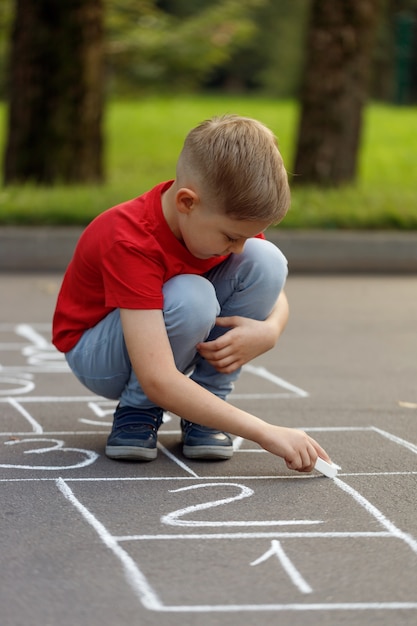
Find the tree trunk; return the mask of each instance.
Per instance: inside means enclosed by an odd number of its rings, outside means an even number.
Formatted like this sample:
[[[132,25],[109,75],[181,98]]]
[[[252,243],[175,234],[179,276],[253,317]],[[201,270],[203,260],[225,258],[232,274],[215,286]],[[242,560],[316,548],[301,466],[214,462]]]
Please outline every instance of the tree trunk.
[[[363,108],[367,98],[373,41],[381,8],[381,0],[313,0],[306,54],[307,59],[301,97],[301,117],[298,134],[293,183],[300,184],[336,185],[355,180],[357,160],[361,132]]]
[[[103,13],[102,0],[16,0],[16,11],[12,40],[9,87],[10,91],[8,135],[4,163],[4,179],[6,184],[30,181],[45,184],[87,182],[100,182],[103,176],[102,158],[103,70]]]

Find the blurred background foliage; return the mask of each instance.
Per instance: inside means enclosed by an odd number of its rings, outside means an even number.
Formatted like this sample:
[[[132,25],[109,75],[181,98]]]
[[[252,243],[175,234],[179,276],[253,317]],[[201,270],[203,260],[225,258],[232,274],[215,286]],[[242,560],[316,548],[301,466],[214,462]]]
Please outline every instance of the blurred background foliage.
[[[307,36],[311,29],[310,11],[321,1],[332,15],[335,6],[351,20],[354,14],[353,7],[364,9],[364,0],[0,0],[0,165],[7,160],[2,151],[8,130],[18,134],[26,124],[9,122],[11,82],[7,83],[12,25],[18,7],[26,18],[30,9],[58,9],[66,25],[66,10],[81,11],[89,5],[98,9],[104,28],[106,105],[103,114],[104,160],[106,175],[101,184],[80,180],[78,185],[66,184],[63,176],[58,176],[52,186],[33,175],[22,180],[0,181],[0,224],[85,224],[105,208],[145,191],[154,183],[170,177],[184,136],[191,126],[212,115],[231,111],[261,119],[275,131],[293,183],[300,170],[293,167],[297,133],[303,102],[302,83],[307,61]],[[369,6],[378,7],[378,28],[372,49],[370,90],[364,109],[364,131],[358,154],[358,177],[349,184],[332,189],[325,185],[293,186],[292,208],[283,223],[283,227],[304,228],[417,229],[415,170],[417,115],[417,0],[370,0]],[[30,109],[31,86],[19,60],[16,73],[23,81],[15,91],[15,108],[25,115]],[[33,124],[44,142],[52,115],[43,111],[59,111],[58,103],[49,101]],[[27,152],[35,163],[42,163],[29,132],[29,143],[21,153]],[[76,59],[76,44],[84,41],[81,33],[76,41],[69,43],[71,69]],[[320,111],[332,100],[325,95],[320,102]],[[346,160],[346,146],[342,146],[337,158]],[[41,85],[50,85],[50,77],[46,71]],[[29,61],[34,57],[33,46],[27,45]],[[30,22],[26,32],[38,34]],[[81,109],[75,120],[84,120],[84,113]],[[78,128],[68,128],[72,140]],[[319,137],[324,136],[326,128],[319,127]],[[343,117],[343,107],[336,105],[337,112]],[[350,82],[345,93],[352,94]],[[49,161],[58,162],[46,152]]]
[[[240,93],[257,93],[279,98],[297,97],[304,58],[305,33],[311,0],[172,0],[105,0],[106,83],[107,93],[113,97],[128,96],[159,92],[174,93],[211,90]],[[371,97],[381,101],[408,104],[417,102],[417,0],[382,0],[384,8],[374,48]],[[4,100],[6,92],[8,44],[16,0],[0,0],[0,98]]]

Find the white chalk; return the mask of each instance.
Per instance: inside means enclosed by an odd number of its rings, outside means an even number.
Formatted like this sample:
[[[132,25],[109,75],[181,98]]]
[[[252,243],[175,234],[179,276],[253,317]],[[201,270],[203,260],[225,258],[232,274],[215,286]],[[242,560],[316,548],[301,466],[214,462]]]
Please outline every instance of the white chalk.
[[[320,472],[326,476],[330,478],[334,478],[337,474],[341,467],[333,463],[327,463],[323,458],[318,457],[315,465],[315,469]]]

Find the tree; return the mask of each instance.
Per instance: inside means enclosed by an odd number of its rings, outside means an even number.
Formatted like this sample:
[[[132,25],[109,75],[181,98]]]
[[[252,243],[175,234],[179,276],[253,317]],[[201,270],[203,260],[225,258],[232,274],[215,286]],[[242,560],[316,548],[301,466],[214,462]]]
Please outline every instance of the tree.
[[[101,181],[103,176],[102,159],[103,65],[103,13],[102,0],[16,0],[14,25],[12,35],[9,86],[9,116],[8,133],[4,163],[4,184],[32,181],[45,184]]]
[[[382,8],[381,0],[313,0],[307,40],[306,61],[301,96],[301,114],[297,141],[293,183],[301,184],[333,185],[353,181],[356,174],[357,157],[361,134],[363,109],[367,98],[374,36]]]
[[[254,27],[250,17],[252,9],[266,0],[219,0],[215,3],[199,0],[197,10],[183,18],[168,13],[159,8],[156,0],[15,0],[15,17],[12,35],[9,87],[9,121],[4,163],[4,183],[9,184],[30,181],[42,184],[88,182],[99,182],[103,179],[102,158],[102,125],[104,80],[103,65],[105,51],[107,56],[107,77],[111,76],[114,85],[121,85],[126,76],[126,84],[154,88],[160,86],[169,90],[195,88],[212,69],[228,59],[233,50],[252,35]]]
[[[251,15],[256,28],[252,36],[238,48],[232,52],[230,59],[221,64],[210,77],[207,86],[232,91],[256,91],[277,97],[294,97],[298,92],[303,56],[303,45],[310,0],[279,0],[279,2],[265,2],[256,7]]]
[[[250,40],[256,31],[253,15],[268,0],[196,0],[190,2],[180,0],[105,0],[107,10],[106,25],[106,39],[109,64],[109,74],[113,88],[158,91],[178,92],[198,89],[212,73],[230,59],[233,53]]]
[[[7,51],[10,37],[9,35],[13,14],[13,4],[12,0],[2,0],[0,3],[0,100],[4,99],[5,95],[5,85],[6,65]]]

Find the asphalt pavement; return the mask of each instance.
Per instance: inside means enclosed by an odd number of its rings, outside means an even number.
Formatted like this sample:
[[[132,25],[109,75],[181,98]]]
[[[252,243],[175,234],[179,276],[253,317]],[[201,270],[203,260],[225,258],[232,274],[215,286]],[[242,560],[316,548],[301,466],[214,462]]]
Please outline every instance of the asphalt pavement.
[[[103,453],[114,404],[89,393],[74,378],[50,343],[50,322],[63,270],[44,269],[32,258],[31,271],[8,267],[0,275],[0,448],[1,536],[0,601],[2,626],[132,626],[191,626],[279,625],[286,626],[370,626],[411,626],[417,622],[417,517],[415,513],[417,478],[417,405],[416,362],[417,276],[411,271],[345,269],[334,273],[313,273],[313,254],[304,273],[291,270],[287,288],[291,311],[290,322],[277,347],[252,363],[242,374],[230,401],[270,422],[305,429],[321,443],[342,469],[334,480],[314,472],[306,476],[289,471],[283,462],[249,442],[236,439],[233,459],[221,462],[192,462],[182,457],[178,418],[168,414],[160,432],[158,458],[150,463],[125,463],[108,460]],[[19,257],[17,248],[9,256]]]

